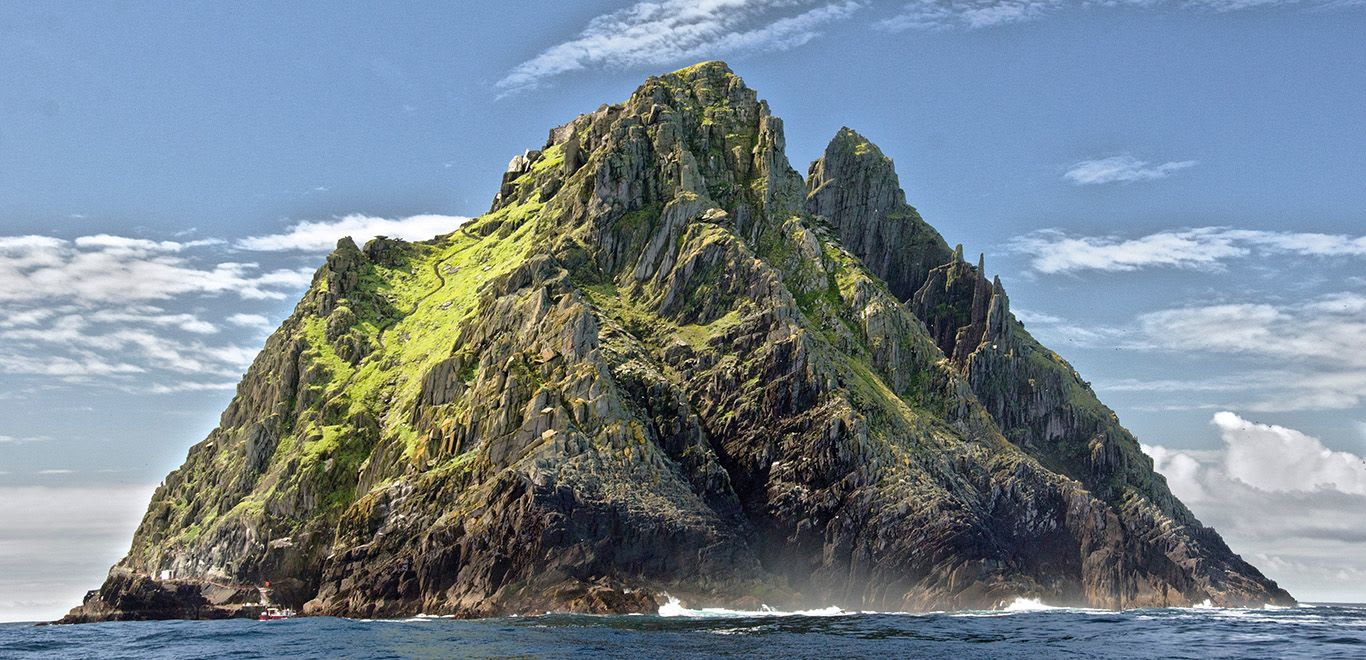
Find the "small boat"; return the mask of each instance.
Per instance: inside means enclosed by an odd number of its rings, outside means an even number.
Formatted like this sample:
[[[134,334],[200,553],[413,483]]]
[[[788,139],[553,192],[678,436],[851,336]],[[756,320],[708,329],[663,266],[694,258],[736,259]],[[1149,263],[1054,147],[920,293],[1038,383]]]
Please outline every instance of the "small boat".
[[[269,607],[259,615],[258,620],[264,621],[269,620],[276,620],[293,618],[298,615],[293,609],[287,608],[283,608]]]

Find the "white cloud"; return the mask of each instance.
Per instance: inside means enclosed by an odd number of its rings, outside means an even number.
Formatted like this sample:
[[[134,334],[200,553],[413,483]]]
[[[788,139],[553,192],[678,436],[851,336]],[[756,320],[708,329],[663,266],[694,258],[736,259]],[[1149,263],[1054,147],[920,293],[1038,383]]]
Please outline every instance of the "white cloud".
[[[0,351],[0,363],[3,367],[3,372],[15,375],[48,376],[66,380],[84,380],[94,377],[114,376],[145,373],[146,369],[126,362],[106,360],[87,351],[78,351],[75,356],[53,355],[27,355],[6,351]]]
[[[295,224],[282,233],[244,238],[235,243],[241,249],[259,251],[305,251],[324,252],[332,250],[340,239],[350,236],[360,245],[377,236],[386,236],[410,241],[425,240],[455,231],[459,226],[468,221],[469,217],[431,214],[418,215],[394,219],[355,214],[323,221],[306,221]]]
[[[101,323],[122,323],[148,325],[155,327],[174,327],[190,333],[199,334],[215,334],[219,329],[211,323],[200,318],[196,315],[187,313],[165,313],[162,309],[154,307],[129,307],[122,310],[105,309],[96,311],[88,315],[89,320]]]
[[[906,3],[896,16],[879,21],[878,26],[886,30],[897,32],[913,29],[932,30],[955,28],[974,29],[1034,20],[1064,5],[1061,0],[918,0]]]
[[[1057,316],[1017,307],[1013,307],[1011,310],[1016,319],[1026,324],[1060,324],[1064,322],[1062,318]]]
[[[1366,459],[1359,455],[1329,450],[1317,439],[1293,429],[1250,421],[1230,411],[1216,413],[1211,422],[1218,430],[1224,446],[1214,451],[1177,450],[1159,446],[1143,446],[1176,495],[1206,524],[1217,528],[1230,545],[1301,599],[1336,600],[1360,597],[1359,586],[1366,578]]]
[[[38,307],[31,309],[18,309],[6,310],[6,314],[0,318],[0,328],[5,328],[35,325],[55,315],[58,311],[50,307]]]
[[[1082,161],[1073,164],[1063,176],[1076,185],[1088,185],[1121,182],[1127,183],[1165,178],[1175,171],[1191,167],[1197,164],[1195,160],[1176,161],[1154,164],[1125,155]]]
[[[43,436],[36,436],[18,437],[6,435],[0,435],[0,445],[8,444],[13,445],[28,444],[48,441],[50,438]]]
[[[0,373],[32,380],[48,379],[63,384],[96,384],[143,392],[163,393],[219,388],[224,379],[238,376],[255,355],[255,349],[234,344],[238,330],[223,338],[223,328],[269,327],[265,316],[230,308],[245,301],[278,300],[295,297],[310,282],[313,268],[263,268],[257,264],[225,260],[229,244],[219,239],[176,241],[97,234],[69,239],[45,236],[0,236]],[[192,304],[207,296],[228,300],[213,310],[227,317],[220,322]]]
[[[1052,229],[1041,230],[1015,238],[1008,245],[1009,251],[1033,255],[1030,265],[1037,273],[1052,274],[1090,270],[1109,271],[1129,271],[1161,267],[1208,270],[1218,270],[1229,260],[1243,257],[1282,254],[1323,257],[1366,257],[1366,237],[1305,232],[1286,232],[1232,229],[1225,227],[1204,227],[1199,228],[1167,230],[1135,238],[1112,236],[1076,236]]]
[[[80,237],[71,241],[47,236],[0,236],[0,302],[13,301],[46,302],[56,300],[72,300],[85,303],[100,303],[111,300],[130,301],[164,300],[186,295],[217,295],[232,293],[244,299],[283,299],[286,289],[297,287],[300,281],[306,282],[311,273],[304,270],[276,270],[260,274],[258,264],[229,262],[205,263],[206,258],[186,256],[185,251],[215,245],[212,241],[191,242],[155,241],[106,235]]]
[[[197,340],[185,341],[154,330],[117,324],[131,319],[135,322],[142,321],[144,316],[102,311],[89,314],[68,314],[54,319],[46,326],[18,329],[0,330],[0,337],[9,342],[22,342],[30,346],[44,346],[50,351],[57,349],[68,355],[84,355],[93,358],[102,354],[117,354],[126,359],[140,358],[143,366],[182,373],[235,375],[254,358],[255,350],[231,345],[209,345]],[[34,373],[23,368],[23,363],[11,364],[7,360],[0,364],[0,372]],[[128,372],[120,369],[105,373]],[[191,322],[191,332],[197,331]]]
[[[225,320],[233,326],[261,329],[269,329],[271,326],[270,320],[266,317],[259,314],[237,313],[228,316]]]
[[[507,92],[534,87],[555,76],[596,67],[623,68],[657,66],[747,51],[784,50],[805,44],[817,36],[824,25],[847,18],[860,8],[860,3],[851,1],[819,2],[812,0],[661,0],[641,3],[594,18],[575,38],[548,48],[515,68],[496,84]]]
[[[1280,305],[1261,303],[1218,304],[1162,310],[1139,315],[1138,324],[1151,342],[1160,347],[1175,350],[1244,354],[1314,361],[1366,370],[1366,352],[1360,349],[1366,345],[1366,296],[1354,293],[1337,293],[1302,302]]]
[[[1257,489],[1267,491],[1305,491],[1334,490],[1349,494],[1366,496],[1366,459],[1351,453],[1330,450],[1317,439],[1290,428],[1251,422],[1229,411],[1215,413],[1211,421],[1219,431],[1226,448],[1223,458],[1223,468],[1229,476]]]
[[[1366,403],[1366,326],[1366,294],[1341,292],[1289,303],[1224,303],[1171,308],[1140,314],[1126,327],[1086,326],[1048,315],[1034,315],[1029,328],[1046,342],[1209,357],[1235,369],[1230,373],[1150,380],[1128,378],[1095,384],[1103,392],[1145,392],[1183,395],[1181,404],[1165,404],[1159,409],[1198,409],[1214,407],[1235,407],[1257,412],[1349,409]],[[1199,400],[1190,394],[1219,394],[1222,401]],[[1254,365],[1250,371],[1227,359],[1234,356]]]
[[[164,241],[158,241],[105,234],[78,237],[72,242],[79,248],[138,254],[150,254],[168,252],[180,252],[187,249],[222,244],[220,240],[208,239],[186,242]]]
[[[233,381],[209,382],[180,381],[169,383],[155,383],[145,391],[152,394],[168,394],[188,392],[215,391],[227,391],[235,389],[237,382]]]

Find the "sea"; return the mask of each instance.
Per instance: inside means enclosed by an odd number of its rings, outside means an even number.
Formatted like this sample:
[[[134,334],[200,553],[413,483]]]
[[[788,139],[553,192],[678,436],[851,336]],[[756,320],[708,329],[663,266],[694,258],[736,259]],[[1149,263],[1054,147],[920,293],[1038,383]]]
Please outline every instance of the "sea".
[[[559,614],[474,620],[422,616],[399,620],[361,620],[323,617],[268,621],[256,620],[125,622],[64,626],[0,623],[0,658],[50,658],[684,658],[739,657],[781,658],[1026,658],[1366,658],[1366,605],[1310,604],[1290,608],[1224,609],[1209,607],[1115,611],[1052,607],[1022,598],[1007,609],[996,611],[911,614],[842,611],[836,608],[799,612],[689,609],[672,600],[653,615],[607,616]]]

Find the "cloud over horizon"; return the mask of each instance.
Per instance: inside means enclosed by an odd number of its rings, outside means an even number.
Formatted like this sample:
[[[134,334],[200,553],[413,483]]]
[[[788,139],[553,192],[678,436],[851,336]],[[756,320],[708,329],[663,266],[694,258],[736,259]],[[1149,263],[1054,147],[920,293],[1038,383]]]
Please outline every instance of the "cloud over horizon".
[[[1355,598],[1354,587],[1366,579],[1366,462],[1361,455],[1327,449],[1320,440],[1291,428],[1254,422],[1228,410],[1215,413],[1209,422],[1218,430],[1223,446],[1215,450],[1179,450],[1157,445],[1144,445],[1142,450],[1154,459],[1154,468],[1166,477],[1174,494],[1190,507],[1203,523],[1216,528],[1236,551],[1244,555],[1293,592],[1309,590],[1320,598]]]
[[[233,244],[241,250],[269,252],[285,251],[326,252],[332,250],[340,239],[349,236],[360,246],[374,237],[383,236],[410,241],[428,240],[455,231],[471,217],[436,214],[423,214],[398,218],[388,218],[359,214],[349,214],[328,220],[308,220],[292,224],[284,232],[240,239]]]
[[[1209,376],[1195,371],[1187,378],[1138,379],[1126,378],[1095,383],[1102,392],[1146,392],[1181,396],[1182,404],[1168,404],[1168,409],[1200,409],[1235,407],[1257,412],[1276,412],[1318,410],[1345,410],[1366,404],[1366,353],[1359,348],[1366,345],[1366,293],[1336,292],[1288,303],[1244,302],[1182,305],[1140,313],[1122,326],[1077,327],[1077,323],[1055,316],[1026,312],[1024,318],[1045,342],[1056,340],[1085,348],[1120,348],[1143,352],[1206,357],[1220,362],[1230,373]]]
[[[1033,255],[1029,265],[1034,271],[1044,274],[1076,273],[1089,270],[1114,272],[1158,268],[1172,268],[1202,270],[1220,270],[1229,260],[1260,255],[1291,254],[1303,256],[1357,258],[1366,257],[1366,236],[1283,231],[1246,230],[1227,227],[1198,227],[1161,231],[1134,238],[1113,235],[1097,236],[1080,236],[1053,229],[1039,230],[1011,239],[1005,248],[1012,253]]]

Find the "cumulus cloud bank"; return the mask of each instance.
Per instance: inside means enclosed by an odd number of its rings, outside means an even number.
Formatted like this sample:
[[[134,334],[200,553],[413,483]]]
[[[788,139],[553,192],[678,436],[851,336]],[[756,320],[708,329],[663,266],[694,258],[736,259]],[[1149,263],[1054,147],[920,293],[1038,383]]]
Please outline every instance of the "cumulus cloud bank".
[[[1322,257],[1366,257],[1366,236],[1316,233],[1233,229],[1226,227],[1202,227],[1197,228],[1166,230],[1134,238],[1115,236],[1079,236],[1053,229],[1040,230],[1013,239],[1006,247],[1010,252],[1033,255],[1029,264],[1034,271],[1046,274],[1069,273],[1091,270],[1102,271],[1131,271],[1154,268],[1176,268],[1217,271],[1231,259],[1281,254]]]
[[[384,236],[412,241],[424,240],[450,233],[469,220],[469,217],[434,214],[424,214],[398,218],[387,218],[358,214],[352,214],[328,220],[313,220],[296,223],[281,233],[244,238],[234,244],[240,249],[255,251],[297,251],[324,252],[333,249],[339,239],[350,236],[360,245],[377,236]]]
[[[1275,492],[1310,492],[1330,490],[1366,497],[1366,459],[1353,453],[1330,450],[1319,440],[1294,429],[1252,422],[1228,411],[1215,413],[1211,422],[1219,431],[1225,446],[1221,464],[1228,476],[1259,490]]]
[[[819,2],[812,0],[663,0],[642,2],[594,18],[576,37],[548,48],[514,68],[496,84],[499,88],[510,91],[532,88],[558,75],[593,68],[627,68],[653,66],[717,57],[739,52],[788,49],[805,44],[818,36],[823,26],[849,17],[862,6],[855,1]]]
[[[1299,596],[1327,600],[1359,596],[1353,590],[1366,579],[1366,459],[1356,454],[1330,450],[1318,439],[1291,428],[1254,422],[1228,411],[1217,412],[1211,419],[1224,446],[1212,451],[1180,450],[1159,446],[1143,446],[1178,497],[1189,506],[1204,523],[1217,528],[1231,546]]]

